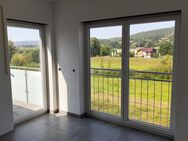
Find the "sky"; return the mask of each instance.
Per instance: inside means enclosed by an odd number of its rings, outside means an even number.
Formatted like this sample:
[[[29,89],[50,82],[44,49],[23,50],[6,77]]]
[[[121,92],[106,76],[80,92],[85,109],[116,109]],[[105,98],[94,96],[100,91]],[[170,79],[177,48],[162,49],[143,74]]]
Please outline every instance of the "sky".
[[[39,31],[40,30],[34,29],[25,28],[15,27],[9,27],[7,28],[8,36],[8,40],[15,42],[16,41],[38,41],[40,40]]]
[[[163,22],[155,22],[151,23],[137,24],[130,25],[130,35],[131,35],[142,32],[153,30],[165,28],[174,27],[175,25],[175,21],[165,21]],[[112,26],[110,27],[104,27],[94,28],[90,29],[90,35],[91,37],[95,37],[99,39],[106,39],[116,37],[121,37],[122,35],[122,26]]]
[[[10,27],[9,25],[8,30],[8,39],[15,42],[16,41],[40,41],[39,30],[35,29],[24,28],[16,27]],[[106,39],[114,37],[121,37],[122,35],[122,26],[113,26],[109,27],[91,28],[90,33],[91,37],[95,37],[101,39]],[[174,27],[175,25],[175,21],[167,21],[163,22],[148,23],[140,24],[135,24],[130,26],[130,33],[131,35],[134,34],[141,32],[158,29],[165,28]]]

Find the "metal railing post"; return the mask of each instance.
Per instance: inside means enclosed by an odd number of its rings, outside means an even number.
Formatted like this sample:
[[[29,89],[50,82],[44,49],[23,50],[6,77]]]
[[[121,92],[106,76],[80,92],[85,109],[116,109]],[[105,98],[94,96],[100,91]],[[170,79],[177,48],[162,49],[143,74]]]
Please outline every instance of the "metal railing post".
[[[25,89],[26,95],[27,103],[29,103],[29,94],[28,87],[28,83],[27,76],[28,78],[27,70],[25,70],[25,78],[26,90]]]

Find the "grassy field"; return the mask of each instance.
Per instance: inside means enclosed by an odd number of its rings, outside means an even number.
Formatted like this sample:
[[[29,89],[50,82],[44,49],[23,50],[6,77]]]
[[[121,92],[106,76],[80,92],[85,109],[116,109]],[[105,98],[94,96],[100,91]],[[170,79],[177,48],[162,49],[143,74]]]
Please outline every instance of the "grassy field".
[[[133,78],[129,80],[129,119],[133,120],[137,120],[165,127],[170,127],[170,117],[171,95],[171,88],[172,82],[165,82],[154,80],[147,80],[135,79]],[[121,114],[121,79],[119,75],[119,77],[107,76],[103,76],[96,74],[97,75],[92,75],[91,80],[91,109],[97,111],[102,112],[113,115],[120,116]],[[120,61],[121,61],[119,57],[96,57],[91,59],[91,64],[93,68],[102,68],[100,67],[107,68],[120,68],[121,65]],[[152,67],[156,67],[161,64],[159,59],[150,59],[134,58],[130,58],[130,68],[138,70],[146,70]]]
[[[91,58],[91,67],[96,68],[102,68],[100,67],[107,68],[111,68],[116,69],[121,68],[121,58],[119,57],[95,57]],[[149,69],[152,67],[157,67],[159,66],[161,61],[159,60],[161,59],[154,58],[150,59],[134,58],[130,58],[129,62],[130,66],[129,64],[130,69],[140,70],[144,70]]]

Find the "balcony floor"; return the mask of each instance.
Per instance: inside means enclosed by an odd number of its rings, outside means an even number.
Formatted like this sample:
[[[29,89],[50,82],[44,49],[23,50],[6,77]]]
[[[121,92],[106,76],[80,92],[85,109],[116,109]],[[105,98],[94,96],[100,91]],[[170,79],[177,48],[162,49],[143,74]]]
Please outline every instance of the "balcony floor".
[[[21,119],[29,116],[33,114],[42,109],[41,107],[26,103],[20,101],[14,100],[13,102],[13,106],[14,120],[17,121]]]
[[[20,124],[15,127],[15,131],[8,134],[4,136],[0,137],[0,141],[172,141],[170,139],[155,135],[129,128],[116,125],[98,120],[90,118],[84,118],[80,119],[80,118],[63,115],[55,116],[46,114],[46,115],[37,118],[27,122]]]

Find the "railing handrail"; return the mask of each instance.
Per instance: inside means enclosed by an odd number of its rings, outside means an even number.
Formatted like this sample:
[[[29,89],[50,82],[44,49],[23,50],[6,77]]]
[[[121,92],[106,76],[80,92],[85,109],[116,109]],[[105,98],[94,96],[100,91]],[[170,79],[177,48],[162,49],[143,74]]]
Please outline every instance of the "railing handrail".
[[[40,71],[40,68],[37,68],[25,67],[11,66],[10,65],[10,69],[22,70],[35,71]]]
[[[115,69],[103,68],[92,68],[90,69],[97,70],[103,70],[106,71],[104,70],[117,71],[122,71],[119,69]]]
[[[134,77],[129,77],[130,79],[141,80],[155,81],[169,82],[172,82],[172,80],[160,79],[156,79],[148,78]]]
[[[140,71],[130,70],[130,72],[142,73],[153,74],[159,74],[168,75],[172,75],[172,73],[164,72],[158,72],[144,71]]]
[[[166,75],[172,75],[172,73],[164,72],[158,72],[144,71],[131,70],[128,72],[142,73],[153,74]],[[121,73],[121,69],[115,69],[101,68],[91,68],[91,69],[95,70],[99,70],[106,71],[104,70],[109,71],[107,70],[112,71],[120,71]]]

